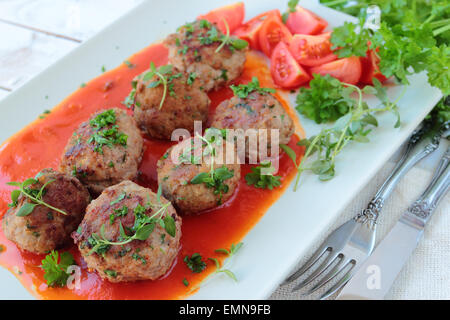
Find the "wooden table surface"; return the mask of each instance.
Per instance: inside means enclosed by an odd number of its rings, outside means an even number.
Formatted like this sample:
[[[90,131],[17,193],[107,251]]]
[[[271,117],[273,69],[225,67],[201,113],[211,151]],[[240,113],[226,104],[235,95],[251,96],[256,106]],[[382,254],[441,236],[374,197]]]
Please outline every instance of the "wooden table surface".
[[[144,0],[0,0],[0,100],[61,57],[135,6]]]

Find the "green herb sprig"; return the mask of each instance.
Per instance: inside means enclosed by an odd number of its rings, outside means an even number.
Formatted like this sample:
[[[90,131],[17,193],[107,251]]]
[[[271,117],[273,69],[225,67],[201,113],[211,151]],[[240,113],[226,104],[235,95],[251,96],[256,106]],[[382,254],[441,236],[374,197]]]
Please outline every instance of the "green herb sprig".
[[[325,181],[334,177],[335,173],[335,161],[337,156],[350,141],[365,142],[369,141],[367,136],[371,131],[370,127],[375,127],[379,124],[374,115],[379,112],[392,111],[398,117],[394,127],[400,127],[400,119],[397,106],[396,104],[406,90],[392,103],[387,96],[386,90],[377,79],[373,79],[374,86],[366,86],[362,89],[351,84],[343,83],[340,89],[341,93],[336,95],[334,99],[335,104],[345,100],[349,109],[348,113],[339,118],[331,128],[324,128],[318,135],[299,141],[297,144],[306,147],[305,155],[299,165],[297,165],[296,153],[286,145],[280,145],[297,167],[298,172],[294,188],[295,191],[298,186],[301,174],[305,171],[310,171],[318,175],[320,180]],[[380,102],[380,107],[370,108],[363,100],[363,93],[372,94],[376,96]],[[322,81],[335,82],[335,80],[329,77],[316,76],[316,78]],[[306,162],[314,153],[318,158],[306,167]],[[352,93],[356,93],[358,97],[356,100],[349,96]],[[330,97],[322,96],[329,103]],[[320,100],[319,98],[317,108],[320,108]],[[306,94],[301,92],[298,95]]]
[[[203,183],[209,188],[214,188],[214,194],[219,196],[218,204],[221,204],[222,198],[223,193],[227,193],[230,187],[226,184],[224,182],[234,176],[233,170],[229,170],[225,165],[221,167],[214,169],[214,158],[216,155],[216,150],[212,143],[222,144],[222,139],[215,141],[209,140],[197,134],[197,137],[201,139],[205,144],[206,147],[203,153],[203,157],[204,156],[210,155],[210,168],[209,172],[202,172],[196,175],[190,182],[192,184],[199,184]]]
[[[133,211],[135,218],[134,224],[131,228],[133,234],[127,235],[121,222],[119,222],[120,241],[115,242],[108,240],[105,234],[105,225],[103,224],[100,229],[100,235],[93,233],[88,240],[89,245],[93,248],[89,251],[89,255],[95,252],[99,254],[103,254],[109,250],[110,246],[121,246],[136,240],[144,241],[147,240],[157,224],[161,226],[170,236],[174,237],[176,233],[176,228],[175,221],[171,216],[167,214],[163,217],[167,209],[172,204],[169,202],[164,205],[159,201],[159,208],[153,215],[149,216],[145,214],[148,209],[155,209],[153,204],[149,203],[147,208],[139,204],[138,204]],[[158,200],[160,197],[160,191],[158,191]]]
[[[173,87],[173,80],[182,76],[182,73],[172,74],[173,69],[172,65],[164,65],[156,68],[154,63],[152,61],[150,64],[150,71],[146,72],[143,76],[142,80],[145,82],[152,80],[155,76],[159,78],[158,80],[150,82],[147,86],[149,88],[153,88],[157,87],[162,84],[163,86],[163,94],[159,105],[159,109],[161,109],[167,96],[167,92],[169,91],[169,95],[174,96],[175,94]]]
[[[70,275],[67,271],[68,267],[76,264],[74,258],[70,252],[64,252],[60,254],[58,251],[52,250],[42,261],[41,268],[45,271],[44,278],[46,281],[48,286],[53,287],[62,287],[66,286],[68,279]]]
[[[230,37],[230,31],[229,26],[226,20],[222,19],[224,23],[226,30],[226,34],[220,37],[220,41],[221,43],[217,49],[214,51],[217,53],[226,45],[227,45],[232,49],[242,50],[248,47],[248,42],[242,39]]]
[[[224,273],[232,279],[237,282],[237,278],[233,272],[225,267],[225,265],[221,266],[219,261],[215,258],[207,258],[212,261],[213,261],[216,267],[214,274]],[[226,255],[228,259],[234,256],[243,245],[243,243],[241,242],[237,244],[231,244],[230,250],[221,248],[222,249],[216,249],[215,251],[216,253],[220,253]]]
[[[43,196],[45,195],[45,188],[51,183],[56,180],[52,179],[48,180],[40,189],[32,189],[31,186],[39,182],[36,178],[29,178],[22,182],[11,182],[5,183],[8,185],[18,187],[18,189],[11,191],[11,197],[12,203],[9,204],[9,207],[16,207],[18,204],[18,199],[21,194],[26,197],[32,202],[25,202],[16,213],[16,216],[23,217],[31,214],[36,206],[41,205],[45,206],[48,208],[64,215],[68,215],[66,212],[50,205],[43,200]]]
[[[271,88],[261,88],[260,85],[259,80],[257,77],[253,77],[251,81],[252,82],[246,83],[248,84],[231,85],[230,87],[232,90],[235,96],[236,96],[243,99],[247,98],[249,94],[253,93],[251,92],[256,92],[262,95],[266,95],[268,93],[275,93],[276,91],[275,89]]]
[[[266,189],[272,190],[272,189],[281,186],[281,176],[274,176],[272,173],[274,169],[270,161],[265,162],[261,162],[259,166],[251,168],[251,173],[246,174],[245,178],[248,185],[252,185],[257,188]],[[261,173],[262,169],[269,170],[269,173],[263,174]]]

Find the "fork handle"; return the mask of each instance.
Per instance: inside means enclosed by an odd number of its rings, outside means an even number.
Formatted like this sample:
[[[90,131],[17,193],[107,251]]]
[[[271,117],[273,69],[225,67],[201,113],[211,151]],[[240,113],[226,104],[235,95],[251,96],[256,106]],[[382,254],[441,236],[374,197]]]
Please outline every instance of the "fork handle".
[[[408,209],[407,217],[416,227],[423,228],[434,212],[434,210],[442,197],[445,195],[450,185],[450,148],[448,148],[441,160],[429,185],[423,193]]]
[[[397,164],[393,171],[380,188],[374,197],[363,211],[355,217],[356,220],[363,223],[368,223],[370,227],[374,227],[385,202],[389,197],[403,176],[415,165],[421,160],[430,154],[438,148],[441,134],[440,132],[430,137],[429,136],[425,137],[423,130],[418,130],[411,137],[400,160]]]

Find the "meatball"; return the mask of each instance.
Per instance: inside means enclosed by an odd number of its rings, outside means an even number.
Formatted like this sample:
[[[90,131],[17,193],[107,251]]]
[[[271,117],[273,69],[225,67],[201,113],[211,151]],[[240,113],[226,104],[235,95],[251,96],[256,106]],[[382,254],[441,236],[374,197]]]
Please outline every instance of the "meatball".
[[[154,280],[165,274],[169,269],[177,255],[180,246],[181,230],[182,221],[171,204],[164,198],[154,193],[149,189],[140,186],[130,181],[124,181],[119,184],[106,188],[98,198],[91,202],[87,209],[86,214],[77,231],[71,234],[90,270],[95,269],[103,279],[107,279],[111,282],[125,282],[150,279]]]
[[[216,26],[205,20],[200,20],[185,25],[179,28],[177,33],[172,34],[167,37],[164,43],[169,50],[169,63],[180,69],[188,73],[195,73],[199,80],[201,80],[203,88],[207,91],[213,89],[217,89],[229,83],[241,75],[243,70],[246,57],[247,46],[237,46],[236,43],[243,41],[230,36],[224,46],[222,43],[226,39],[224,35]]]
[[[62,210],[66,215],[41,204],[35,205],[30,214],[24,215],[24,206],[29,206],[36,203],[26,196],[21,194],[4,216],[2,223],[3,232],[7,238],[17,244],[21,249],[40,254],[62,247],[70,242],[70,235],[77,227],[83,218],[87,206],[90,200],[90,196],[88,190],[74,177],[48,169],[43,169],[36,177],[34,183],[26,187],[27,192],[35,196],[45,184],[42,194],[42,201],[55,208]]]
[[[279,101],[274,96],[267,92],[252,91],[246,98],[240,98],[235,96],[219,104],[211,120],[211,127],[222,129],[242,129],[245,131],[248,129],[267,129],[267,155],[271,156],[271,129],[279,130],[279,144],[286,144],[290,141],[291,137],[295,130],[293,121],[286,112]],[[257,148],[249,148],[249,139],[247,135],[245,138],[245,154],[247,159],[256,161],[261,160]]]
[[[172,132],[178,128],[183,128],[188,130],[192,133],[194,130],[194,121],[201,121],[203,125],[207,120],[209,108],[210,100],[207,94],[199,88],[199,82],[193,73],[189,74],[180,72],[178,69],[172,68],[169,72],[164,75],[167,82],[167,92],[162,104],[161,103],[164,93],[164,87],[157,75],[147,80],[146,75],[151,74],[151,71],[146,71],[137,77],[134,111],[134,117],[139,127],[151,137],[161,139],[171,139]]]
[[[126,111],[118,109],[109,109],[109,110],[97,112],[88,121],[81,124],[70,139],[64,151],[60,166],[61,171],[76,176],[82,183],[86,185],[91,193],[95,196],[99,194],[107,187],[118,183],[127,179],[134,179],[137,174],[143,151],[143,139],[137,126],[134,119],[127,114]]]
[[[194,138],[189,138],[170,148],[158,162],[157,167],[158,182],[161,186],[163,195],[173,203],[175,207],[185,214],[191,214],[216,207],[226,202],[233,194],[238,185],[240,177],[240,165],[234,160],[231,164],[227,161],[217,161],[225,158],[226,148],[231,147],[223,141],[220,148],[217,148],[217,143],[210,144],[214,149],[215,156],[211,158],[211,153],[205,145],[200,141],[200,147],[195,147]],[[213,162],[213,174],[211,170],[211,159]]]

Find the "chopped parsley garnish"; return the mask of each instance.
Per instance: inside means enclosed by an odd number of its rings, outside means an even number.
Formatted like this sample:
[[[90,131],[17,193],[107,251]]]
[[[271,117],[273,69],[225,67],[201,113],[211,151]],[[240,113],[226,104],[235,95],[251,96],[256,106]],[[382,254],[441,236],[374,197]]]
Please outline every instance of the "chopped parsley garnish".
[[[136,65],[127,60],[125,60],[124,63],[129,69],[130,67],[130,69],[135,67]]]
[[[172,65],[166,65],[156,68],[152,61],[150,64],[150,70],[143,75],[142,79],[145,83],[151,80],[156,76],[158,79],[151,82],[146,86],[149,88],[153,88],[157,87],[162,84],[163,86],[163,94],[160,102],[159,109],[161,109],[163,105],[167,95],[168,90],[170,96],[175,96],[175,92],[173,88],[174,87],[173,80],[182,77],[182,73],[178,73],[174,74],[172,72]]]
[[[124,205],[122,208],[118,209],[114,209],[114,213],[110,214],[110,223],[111,225],[114,224],[116,218],[118,218],[126,216],[128,213],[128,207]]]
[[[206,267],[206,263],[202,260],[202,256],[198,253],[193,253],[190,258],[188,255],[185,256],[183,261],[184,261],[187,266],[191,271],[195,273],[199,273],[203,271]]]
[[[63,287],[67,284],[67,280],[70,275],[67,271],[68,267],[75,264],[75,260],[70,252],[64,252],[60,254],[56,251],[52,250],[42,261],[41,268],[45,271],[44,278],[46,281],[48,286],[53,287]]]
[[[28,198],[30,202],[25,202],[19,209],[16,213],[16,216],[23,217],[28,215],[32,213],[35,207],[39,205],[43,205],[50,209],[51,209],[62,214],[67,215],[67,213],[60,209],[54,207],[43,201],[43,197],[46,191],[45,188],[51,183],[55,181],[53,178],[49,180],[38,189],[31,188],[31,186],[40,182],[36,179],[39,177],[39,173],[35,178],[31,178],[27,179],[23,182],[8,182],[7,185],[18,187],[20,189],[13,190],[11,193],[11,197],[12,203],[9,204],[9,207],[16,207],[18,203],[19,196],[22,195]]]
[[[279,187],[281,185],[280,176],[276,176],[272,175],[274,169],[272,166],[270,161],[266,162],[262,162],[259,166],[251,168],[251,173],[246,174],[245,178],[248,185],[252,185],[256,187],[256,188],[267,189],[271,190],[275,187]],[[262,173],[262,169],[267,170],[266,172]]]
[[[136,93],[137,81],[131,81],[132,89],[129,94],[122,103],[124,105],[128,108],[132,108],[134,104],[135,105],[138,107],[141,106],[135,101]]]
[[[90,121],[90,125],[94,132],[89,139],[88,143],[94,143],[94,151],[103,154],[102,146],[107,146],[111,148],[114,145],[119,145],[126,146],[127,142],[128,136],[123,133],[118,131],[118,127],[116,124],[116,115],[115,110],[111,109],[98,114],[95,118]]]
[[[182,282],[186,287],[189,286],[189,283],[187,279],[185,278],[183,278]]]
[[[226,34],[221,36],[217,27],[206,20],[199,20],[199,28],[207,31],[198,34],[198,39],[202,45],[208,45],[219,42],[220,44],[215,51],[217,54],[224,46],[228,46],[229,50],[240,50],[244,49],[248,46],[248,42],[244,40],[237,38],[230,37],[230,32],[229,27],[226,21],[224,21],[226,29]],[[186,38],[190,39],[194,31],[194,26],[192,23],[188,23],[178,29],[179,30],[184,29]],[[184,48],[179,50],[179,54],[186,54],[189,47],[185,45]],[[181,45],[178,39],[178,42],[176,41],[177,46]]]
[[[192,85],[197,76],[195,72],[191,72],[190,74],[189,72],[188,78],[186,83],[189,85]]]
[[[110,270],[108,269],[104,271],[105,274],[110,277],[115,278],[117,277],[117,272],[114,270]]]
[[[257,77],[253,77],[251,82],[247,84],[231,85],[230,87],[232,90],[235,96],[236,96],[243,99],[247,98],[249,94],[253,92],[257,92],[262,95],[264,95],[268,93],[275,93],[276,91],[275,89],[271,88],[261,88],[260,85],[259,81]]]
[[[137,248],[135,252],[132,254],[132,258],[135,260],[139,260],[143,263],[141,264],[145,264],[147,263],[146,258],[142,257],[144,256],[139,255],[140,249],[141,248]]]

